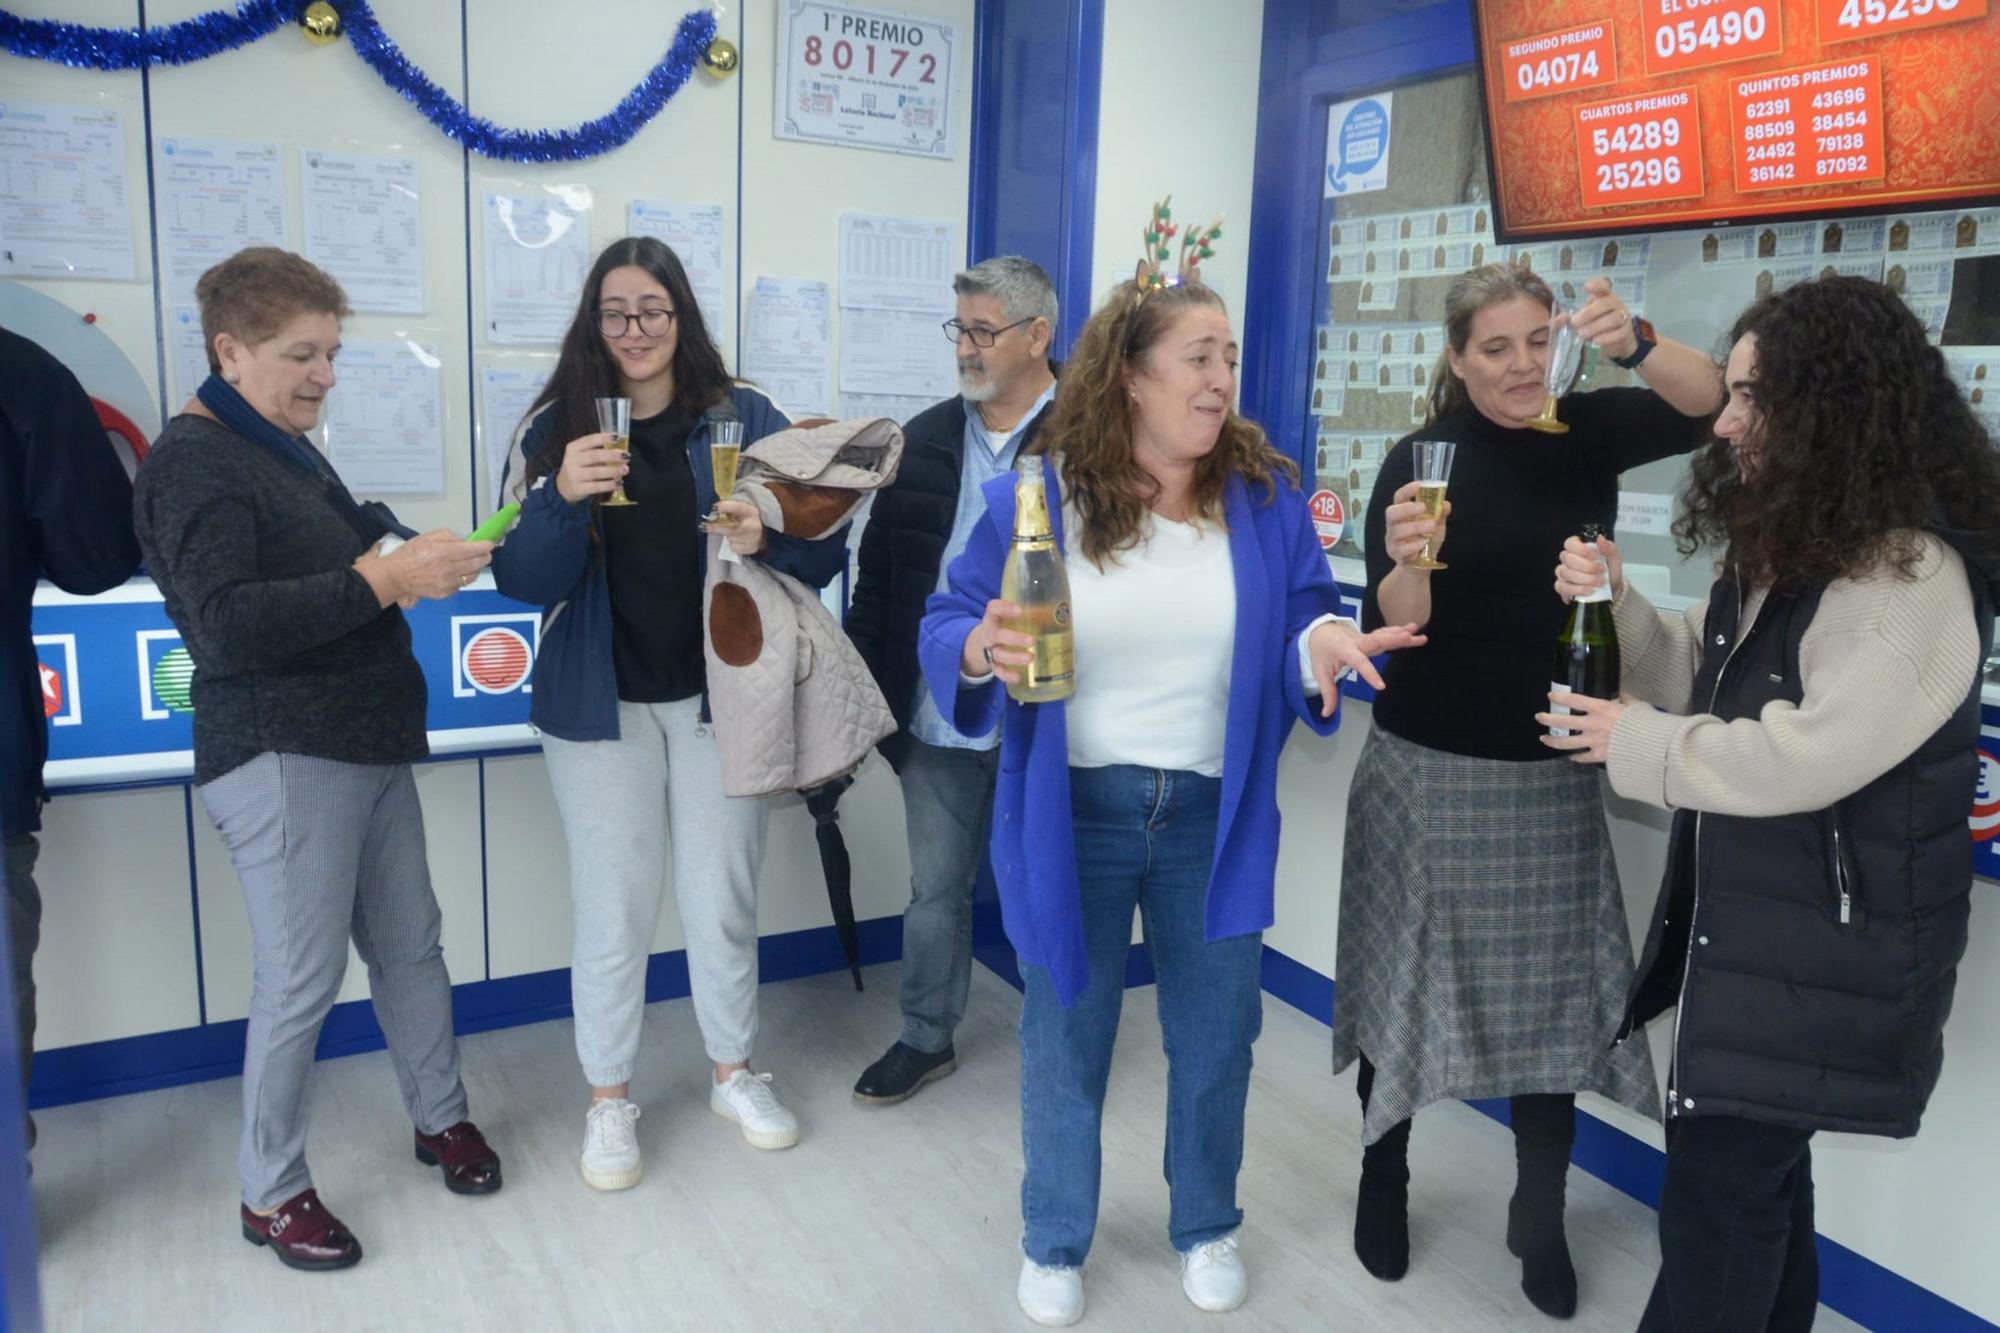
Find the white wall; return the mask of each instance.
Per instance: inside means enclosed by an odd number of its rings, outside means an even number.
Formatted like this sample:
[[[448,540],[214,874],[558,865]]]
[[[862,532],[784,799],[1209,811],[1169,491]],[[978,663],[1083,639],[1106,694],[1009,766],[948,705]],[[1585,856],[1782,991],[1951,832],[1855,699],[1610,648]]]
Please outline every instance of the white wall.
[[[1224,236],[1203,268],[1206,282],[1224,298],[1241,337],[1252,197],[1263,0],[1234,0],[1223,8],[1193,0],[1105,0],[1092,270],[1093,308],[1119,282],[1130,278],[1141,255],[1141,236],[1155,201],[1171,193],[1175,221],[1192,228],[1223,214]]]

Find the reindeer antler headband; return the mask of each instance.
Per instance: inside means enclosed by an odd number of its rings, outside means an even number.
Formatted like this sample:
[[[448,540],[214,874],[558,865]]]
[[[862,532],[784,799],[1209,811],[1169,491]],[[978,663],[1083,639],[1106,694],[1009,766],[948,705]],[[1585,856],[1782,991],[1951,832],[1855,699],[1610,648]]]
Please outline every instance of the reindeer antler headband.
[[[1142,257],[1134,274],[1140,301],[1152,292],[1163,288],[1201,281],[1200,262],[1213,256],[1212,244],[1222,233],[1222,219],[1219,215],[1205,227],[1197,228],[1182,235],[1180,227],[1172,222],[1170,194],[1153,206],[1150,220],[1143,233]],[[1169,241],[1181,234],[1177,271],[1169,278],[1163,266],[1173,250]]]

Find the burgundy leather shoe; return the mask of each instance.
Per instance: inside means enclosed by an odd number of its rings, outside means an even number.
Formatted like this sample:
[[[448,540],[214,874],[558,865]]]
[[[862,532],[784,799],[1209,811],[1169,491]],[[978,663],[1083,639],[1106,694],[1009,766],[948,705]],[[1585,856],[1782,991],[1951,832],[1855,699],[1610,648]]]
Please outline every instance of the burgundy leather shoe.
[[[363,1252],[359,1241],[321,1203],[315,1190],[308,1189],[282,1204],[270,1217],[259,1215],[246,1204],[239,1208],[244,1239],[257,1246],[270,1248],[284,1265],[296,1269],[311,1271],[342,1269],[360,1262]]]
[[[500,1160],[473,1123],[467,1119],[432,1136],[417,1130],[415,1137],[415,1157],[423,1165],[442,1167],[445,1186],[454,1193],[472,1195],[496,1193],[503,1183]]]

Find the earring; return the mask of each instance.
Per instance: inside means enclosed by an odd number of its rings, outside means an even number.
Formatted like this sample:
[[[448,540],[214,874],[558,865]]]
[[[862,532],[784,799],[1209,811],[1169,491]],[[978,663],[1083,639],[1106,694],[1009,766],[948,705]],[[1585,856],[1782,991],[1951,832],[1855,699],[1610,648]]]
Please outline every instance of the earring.
[[[235,372],[225,372],[224,377],[227,384],[236,385],[239,381],[239,375]]]

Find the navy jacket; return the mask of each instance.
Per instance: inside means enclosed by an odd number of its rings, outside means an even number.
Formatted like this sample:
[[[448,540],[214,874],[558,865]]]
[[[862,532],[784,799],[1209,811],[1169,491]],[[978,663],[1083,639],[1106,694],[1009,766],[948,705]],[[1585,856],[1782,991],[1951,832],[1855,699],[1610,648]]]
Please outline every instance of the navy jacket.
[[[1236,623],[1215,856],[1206,900],[1205,939],[1214,940],[1261,931],[1272,923],[1280,816],[1275,788],[1279,755],[1297,719],[1323,735],[1336,730],[1340,714],[1325,719],[1303,689],[1295,644],[1301,632],[1323,614],[1340,615],[1339,595],[1302,494],[1281,477],[1270,500],[1232,477],[1223,497],[1236,596]],[[1065,703],[1021,705],[996,682],[960,689],[960,658],[965,640],[999,589],[1014,520],[1014,478],[1004,475],[983,487],[988,507],[965,552],[949,567],[949,590],[932,596],[918,645],[923,674],[943,714],[966,735],[987,735],[1005,714],[992,818],[990,853],[1007,933],[1022,963],[1046,968],[1061,1003],[1069,1005],[1089,981],[1072,825]],[[1064,545],[1062,507],[1050,504],[1057,547]],[[1050,495],[1060,494],[1054,463],[1044,462]]]
[[[40,674],[31,633],[32,600],[37,579],[46,578],[69,593],[98,594],[121,583],[136,571],[141,556],[132,524],[132,486],[81,384],[62,364],[35,343],[0,328],[0,823],[9,839],[40,828],[41,773],[48,747]]]
[[[551,472],[523,497],[520,521],[494,553],[492,570],[500,593],[543,609],[542,631],[533,672],[530,719],[537,728],[561,739],[579,741],[618,739],[617,684],[612,652],[612,619],[600,545],[590,535],[599,520],[595,504],[563,500]],[[699,509],[709,511],[716,499],[709,449],[709,422],[741,418],[745,445],[790,426],[787,418],[760,392],[745,385],[732,388],[728,399],[707,410],[687,441]],[[814,587],[825,588],[845,567],[847,526],[828,537],[810,542],[772,530],[766,550],[756,558]],[[528,428],[503,469],[502,498],[511,489],[508,474],[546,448],[561,449],[567,442],[547,439],[553,414],[543,411]],[[706,568],[706,535],[695,525],[685,536],[696,545],[704,579]]]

